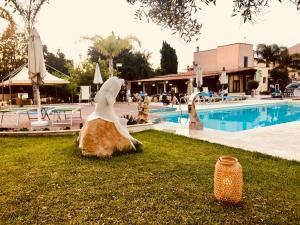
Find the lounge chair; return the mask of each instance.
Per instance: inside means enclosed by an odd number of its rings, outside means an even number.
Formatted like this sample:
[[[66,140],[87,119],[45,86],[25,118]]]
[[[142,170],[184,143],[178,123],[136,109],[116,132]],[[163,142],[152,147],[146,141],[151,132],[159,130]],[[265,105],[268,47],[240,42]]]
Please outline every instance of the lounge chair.
[[[283,96],[281,91],[279,90],[277,90],[271,93],[272,98],[282,98]]]
[[[201,92],[197,95],[200,97],[200,103],[201,101],[205,103],[207,99],[208,102],[211,102],[211,98],[209,94],[206,92]]]
[[[225,101],[232,100],[242,100],[246,98],[242,96],[223,96],[223,98]]]

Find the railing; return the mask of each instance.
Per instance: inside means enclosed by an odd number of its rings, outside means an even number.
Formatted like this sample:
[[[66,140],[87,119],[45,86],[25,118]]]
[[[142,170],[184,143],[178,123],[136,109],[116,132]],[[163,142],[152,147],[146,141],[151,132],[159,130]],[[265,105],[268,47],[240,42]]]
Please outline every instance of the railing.
[[[179,100],[179,109],[181,113],[179,114],[182,115],[181,101],[182,100],[184,100],[185,104],[187,104],[187,99],[186,101],[185,97],[181,97]]]

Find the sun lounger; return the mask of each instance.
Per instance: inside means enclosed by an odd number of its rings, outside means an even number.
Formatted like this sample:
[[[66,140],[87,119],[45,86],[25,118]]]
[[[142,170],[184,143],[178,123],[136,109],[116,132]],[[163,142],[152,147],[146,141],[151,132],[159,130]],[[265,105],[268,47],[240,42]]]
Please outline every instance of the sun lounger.
[[[197,95],[200,97],[200,103],[201,101],[205,103],[207,99],[208,102],[211,102],[211,98],[209,94],[206,92],[201,92]]]
[[[74,117],[75,118],[78,118],[82,119],[81,108],[80,106],[60,106],[56,107],[51,110],[52,118],[52,125],[63,124],[68,124],[72,126]],[[77,111],[79,114],[80,115],[76,116],[75,115]]]
[[[227,101],[230,100],[241,100],[246,99],[242,96],[223,96],[223,100]]]

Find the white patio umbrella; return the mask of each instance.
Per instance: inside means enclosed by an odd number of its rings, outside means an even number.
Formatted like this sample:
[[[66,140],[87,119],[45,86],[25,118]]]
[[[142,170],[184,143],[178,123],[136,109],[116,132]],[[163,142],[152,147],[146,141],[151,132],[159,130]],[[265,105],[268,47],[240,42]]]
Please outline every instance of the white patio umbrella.
[[[44,63],[43,48],[42,43],[40,39],[40,37],[36,29],[34,28],[33,28],[30,34],[29,40],[28,43],[28,71],[29,77],[32,81],[33,85],[37,86],[36,87],[37,107],[38,120],[31,123],[32,126],[46,126],[48,125],[48,121],[42,120],[41,109],[41,102],[40,97],[39,86],[43,84],[43,80],[46,74],[45,61]]]
[[[99,89],[99,84],[102,84],[103,82],[103,81],[100,70],[99,65],[97,62],[96,66],[94,78],[93,83],[96,84],[97,84],[97,92]]]
[[[223,69],[220,76],[219,80],[222,86],[223,85],[228,84],[228,77],[226,73],[225,69]]]
[[[196,66],[195,71],[196,69],[196,79],[197,89],[199,89],[203,84],[203,77],[202,68],[200,66]]]

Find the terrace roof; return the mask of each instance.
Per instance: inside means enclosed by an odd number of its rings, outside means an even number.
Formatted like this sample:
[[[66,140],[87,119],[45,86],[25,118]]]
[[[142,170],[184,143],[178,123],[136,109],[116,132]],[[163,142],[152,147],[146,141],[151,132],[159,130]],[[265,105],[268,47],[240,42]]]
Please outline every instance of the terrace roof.
[[[162,81],[181,80],[188,80],[191,78],[195,78],[196,76],[195,71],[191,70],[186,72],[175,74],[170,74],[158,76],[151,78],[136,80],[130,81],[133,82],[149,82]],[[255,73],[256,71],[256,69],[252,67],[248,67],[246,68],[242,68],[230,70],[226,70],[227,74],[236,74],[245,75],[245,73]],[[203,73],[203,77],[207,77],[220,75],[222,71],[207,71]]]

